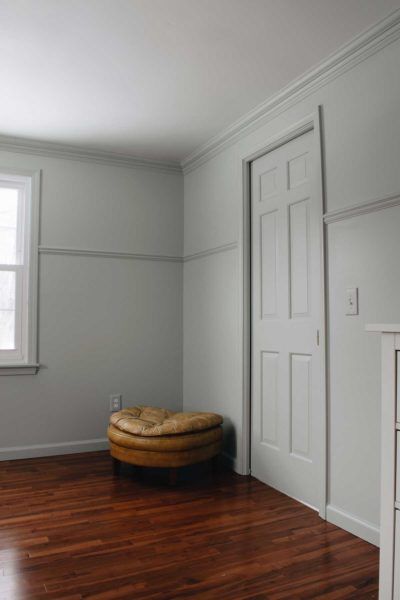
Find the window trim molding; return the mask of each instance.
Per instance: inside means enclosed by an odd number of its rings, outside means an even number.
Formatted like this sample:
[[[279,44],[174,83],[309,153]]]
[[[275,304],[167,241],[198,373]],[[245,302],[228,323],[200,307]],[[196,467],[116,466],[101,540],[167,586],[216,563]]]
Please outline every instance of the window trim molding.
[[[40,366],[38,362],[38,310],[39,302],[38,298],[39,286],[39,257],[40,223],[41,170],[33,170],[16,168],[0,165],[0,175],[22,177],[29,178],[30,196],[29,240],[28,251],[28,294],[29,292],[27,317],[28,321],[27,330],[27,354],[24,361],[11,361],[8,363],[4,362],[0,364],[0,375],[19,375],[36,374]]]
[[[4,362],[0,367],[0,376],[23,375],[35,375],[38,371],[40,367],[40,364],[26,364],[22,363],[18,364],[12,364],[6,365]]]

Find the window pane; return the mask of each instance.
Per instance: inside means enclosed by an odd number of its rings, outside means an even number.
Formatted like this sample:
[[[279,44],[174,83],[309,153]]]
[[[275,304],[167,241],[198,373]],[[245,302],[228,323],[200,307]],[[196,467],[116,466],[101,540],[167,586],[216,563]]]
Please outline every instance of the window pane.
[[[18,189],[4,188],[0,187],[0,264],[15,264],[17,259],[17,231],[18,209]]]
[[[13,271],[0,271],[0,310],[15,310],[15,302],[16,280],[16,273]]]
[[[0,310],[0,350],[11,350],[15,349],[15,311],[7,310]]]
[[[16,285],[16,272],[0,271],[0,350],[7,350],[15,348],[15,307]]]

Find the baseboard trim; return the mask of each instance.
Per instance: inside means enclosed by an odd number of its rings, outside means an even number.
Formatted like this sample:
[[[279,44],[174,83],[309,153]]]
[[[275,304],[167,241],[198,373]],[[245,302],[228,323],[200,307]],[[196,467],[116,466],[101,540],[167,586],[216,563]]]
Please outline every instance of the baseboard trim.
[[[357,536],[374,545],[379,547],[380,541],[380,529],[374,525],[340,509],[332,505],[328,505],[326,511],[327,521]]]
[[[104,450],[108,449],[108,440],[105,438],[99,438],[95,439],[72,441],[59,443],[9,447],[0,448],[0,461],[4,461],[31,458],[43,457],[60,455]]]

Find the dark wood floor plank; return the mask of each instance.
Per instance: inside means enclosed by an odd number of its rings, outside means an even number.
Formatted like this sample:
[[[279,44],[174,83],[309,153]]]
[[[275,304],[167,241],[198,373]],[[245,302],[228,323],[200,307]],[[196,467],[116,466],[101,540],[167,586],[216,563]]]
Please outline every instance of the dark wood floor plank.
[[[0,463],[0,600],[176,600],[180,598],[207,600],[305,600],[314,599],[339,600],[376,600],[378,596],[378,551],[375,547],[320,519],[315,512],[253,479],[222,471],[215,478],[205,471],[199,476],[185,476],[175,488],[167,487],[158,474],[138,478],[125,466],[119,478],[113,477],[111,461],[107,453],[95,453],[6,462]]]

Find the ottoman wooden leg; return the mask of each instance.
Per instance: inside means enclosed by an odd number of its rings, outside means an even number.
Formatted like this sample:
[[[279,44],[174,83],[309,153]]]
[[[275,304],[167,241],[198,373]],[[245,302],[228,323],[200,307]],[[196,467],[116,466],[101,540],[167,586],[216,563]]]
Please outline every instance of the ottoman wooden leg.
[[[177,482],[178,478],[178,468],[170,468],[169,471],[169,485],[171,486],[175,486]]]
[[[112,466],[113,474],[114,476],[118,476],[120,474],[121,462],[117,459],[113,457],[112,458]]]

